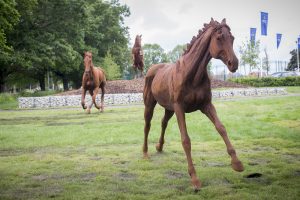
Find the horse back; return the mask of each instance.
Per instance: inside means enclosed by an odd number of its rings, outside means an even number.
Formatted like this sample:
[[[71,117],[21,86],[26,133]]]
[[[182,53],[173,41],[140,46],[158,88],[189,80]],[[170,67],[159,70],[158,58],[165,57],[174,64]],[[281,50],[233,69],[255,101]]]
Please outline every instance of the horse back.
[[[95,67],[95,74],[94,74],[97,81],[99,81],[99,86],[102,84],[106,84],[106,80],[105,71],[100,67]]]

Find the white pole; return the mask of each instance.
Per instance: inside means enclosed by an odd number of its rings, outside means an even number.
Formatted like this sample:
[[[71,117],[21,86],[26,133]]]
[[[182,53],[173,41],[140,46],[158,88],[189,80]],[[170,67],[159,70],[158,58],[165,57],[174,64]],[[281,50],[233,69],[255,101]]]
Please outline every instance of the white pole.
[[[300,72],[299,65],[299,47],[298,40],[296,41],[297,47],[297,53],[296,51],[297,60],[298,72]]]

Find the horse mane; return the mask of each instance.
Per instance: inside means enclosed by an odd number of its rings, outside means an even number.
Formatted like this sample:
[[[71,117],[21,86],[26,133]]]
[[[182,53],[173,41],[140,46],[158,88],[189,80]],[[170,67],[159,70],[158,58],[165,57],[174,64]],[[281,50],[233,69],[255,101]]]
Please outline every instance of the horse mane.
[[[196,41],[198,39],[202,36],[203,36],[206,31],[210,28],[212,27],[215,30],[217,30],[223,27],[224,26],[228,27],[229,29],[230,31],[230,29],[226,23],[226,21],[225,19],[220,23],[216,21],[212,18],[211,19],[211,20],[209,24],[205,23],[203,25],[204,27],[198,31],[198,35],[197,36],[193,36],[192,40],[188,43],[186,48],[183,53],[182,56],[188,53]]]

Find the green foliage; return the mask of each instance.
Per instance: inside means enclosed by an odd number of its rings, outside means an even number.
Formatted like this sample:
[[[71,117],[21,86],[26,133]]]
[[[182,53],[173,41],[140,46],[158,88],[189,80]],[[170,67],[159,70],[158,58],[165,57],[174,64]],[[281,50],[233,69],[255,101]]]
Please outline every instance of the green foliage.
[[[39,82],[42,90],[45,90],[45,75],[49,71],[62,80],[64,85],[64,89],[68,90],[68,84],[71,80],[74,86],[79,87],[83,70],[82,57],[84,51],[89,50],[93,52],[93,58],[96,63],[100,61],[104,58],[107,51],[110,51],[116,62],[120,67],[121,71],[129,65],[130,53],[127,46],[129,36],[128,29],[124,24],[124,17],[131,15],[128,6],[120,4],[118,0],[109,1],[95,0],[61,0],[57,1],[37,0],[18,0],[14,1],[8,1],[12,7],[21,15],[12,15],[20,18],[19,22],[15,26],[7,35],[7,44],[13,47],[9,53],[0,55],[1,74],[0,78],[1,92],[9,74],[20,73]],[[9,18],[6,12],[11,12],[9,9],[3,13],[5,19]]]
[[[0,94],[0,104],[1,104],[8,102],[12,102],[16,100],[16,95],[11,94],[7,93],[4,93]]]
[[[167,55],[164,51],[164,50],[160,45],[156,44],[144,44],[142,48],[143,48],[144,56],[144,66],[145,64],[144,70],[147,71],[151,65],[161,63],[167,62],[169,61]]]
[[[291,56],[291,57],[286,70],[290,71],[294,71],[298,69],[297,60],[297,50],[295,49],[290,52]],[[300,58],[300,49],[299,51],[299,60]]]
[[[115,63],[113,58],[109,51],[107,53],[103,61],[103,62],[102,66],[105,71],[105,73],[107,80],[113,80],[120,79],[121,77],[120,67]]]
[[[287,96],[267,98],[247,98],[231,101],[218,101],[214,102],[219,115],[227,130],[232,143],[245,167],[245,171],[240,173],[233,171],[230,166],[230,159],[226,151],[224,143],[212,124],[201,112],[186,114],[187,125],[192,145],[192,155],[198,175],[203,184],[203,188],[199,193],[194,193],[190,183],[190,178],[187,172],[187,164],[175,115],[170,121],[165,136],[164,152],[156,154],[155,145],[159,139],[163,110],[160,106],[156,107],[149,136],[149,149],[150,159],[142,159],[143,127],[144,123],[143,114],[144,106],[124,107],[108,107],[104,113],[94,112],[90,115],[85,114],[81,108],[75,109],[58,109],[15,111],[0,111],[0,170],[1,174],[0,185],[0,199],[144,199],[168,199],[181,200],[185,199],[194,200],[203,199],[242,200],[263,199],[297,199],[299,195],[299,136],[299,111],[299,96]],[[261,173],[262,177],[252,178],[245,178],[254,172]]]
[[[265,77],[261,78],[239,78],[229,79],[229,81],[233,82],[247,85],[257,87],[266,87],[285,86],[300,86],[300,77],[286,77],[280,78],[268,77]]]
[[[23,91],[19,94],[18,95],[18,96],[23,97],[35,97],[50,96],[58,93],[62,91],[49,90],[47,91],[37,91],[31,92],[27,91]]]
[[[176,48],[175,46],[173,50],[167,53],[168,59],[170,62],[175,63],[176,63],[176,62],[181,56],[186,48],[186,44],[182,45],[177,45]]]
[[[241,54],[240,63],[240,64],[245,66],[248,65],[250,66],[250,70],[251,72],[253,68],[254,69],[258,67],[259,59],[258,61],[260,50],[260,42],[258,41],[254,43],[248,40],[245,41],[247,42],[243,42],[242,46],[239,47],[239,53]]]
[[[0,52],[1,54],[6,51],[10,49],[10,48],[6,43],[6,34],[13,30],[13,28],[17,23],[19,19],[20,15],[16,8],[16,1],[14,0],[1,0],[0,3]]]
[[[0,96],[0,110],[15,109],[18,107],[17,97],[18,97],[17,95],[6,93],[1,93]]]

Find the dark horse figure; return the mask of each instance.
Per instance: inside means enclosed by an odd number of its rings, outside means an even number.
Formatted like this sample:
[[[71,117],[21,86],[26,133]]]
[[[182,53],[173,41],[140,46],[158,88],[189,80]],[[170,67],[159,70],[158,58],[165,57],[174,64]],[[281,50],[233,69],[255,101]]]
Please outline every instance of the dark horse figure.
[[[92,62],[92,53],[90,52],[85,52],[84,55],[84,64],[85,70],[82,79],[82,97],[81,102],[83,109],[84,109],[88,108],[86,113],[90,113],[90,110],[93,104],[94,104],[97,109],[101,109],[102,113],[104,109],[104,96],[105,92],[106,78],[104,72],[101,68],[95,67]],[[92,103],[87,107],[85,104],[85,99],[86,91],[90,91],[89,92],[92,97]],[[97,105],[96,100],[96,96],[99,92],[99,88],[101,88],[102,93],[101,94],[101,106]]]
[[[134,45],[132,49],[132,56],[133,64],[133,68],[135,72],[135,78],[139,77],[138,73],[138,69],[141,73],[140,77],[144,76],[143,75],[144,65],[144,58],[142,49],[141,44],[141,39],[142,35],[137,35],[135,39],[135,41]]]
[[[181,57],[175,64],[158,64],[151,66],[146,75],[145,80],[145,85],[143,95],[145,107],[144,116],[145,120],[143,152],[146,159],[148,156],[148,137],[154,108],[158,102],[166,110],[161,125],[161,135],[158,143],[156,146],[157,151],[161,152],[163,149],[165,130],[169,120],[175,113],[180,131],[182,144],[185,152],[188,164],[188,172],[191,177],[191,182],[196,192],[201,188],[201,183],[197,177],[191,155],[191,143],[187,131],[185,117],[185,113],[188,113],[200,110],[203,113],[210,119],[226,144],[228,154],[231,156],[231,163],[233,169],[240,172],[244,170],[242,163],[238,159],[236,152],[229,139],[225,128],[219,119],[212,101],[211,85],[207,69],[207,65],[212,58],[221,59],[231,72],[235,72],[238,68],[238,60],[233,50],[233,43],[234,39],[227,24],[225,19],[220,23],[211,19],[210,24],[204,24],[204,28],[200,30],[198,36],[194,37]]]

